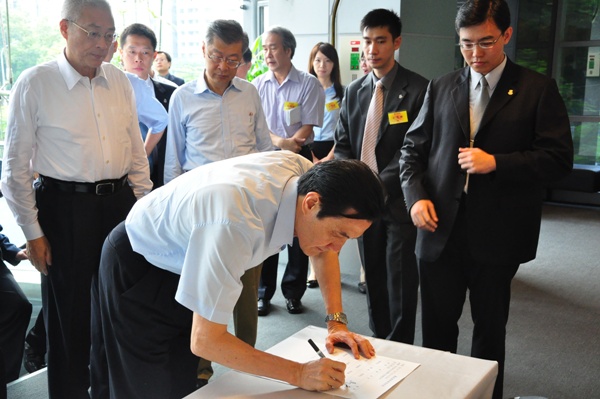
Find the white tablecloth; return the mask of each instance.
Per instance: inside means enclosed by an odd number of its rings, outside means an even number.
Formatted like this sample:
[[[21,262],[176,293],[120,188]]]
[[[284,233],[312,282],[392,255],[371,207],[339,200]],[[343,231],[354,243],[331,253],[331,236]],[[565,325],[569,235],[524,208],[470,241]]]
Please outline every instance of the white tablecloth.
[[[486,399],[491,397],[498,369],[497,362],[473,358],[449,353],[380,339],[369,338],[379,355],[419,363],[419,367],[396,386],[381,397],[389,399],[395,398],[410,399],[414,398],[423,399]],[[335,399],[335,397],[324,393],[308,392],[287,384],[234,371],[228,371],[218,378],[210,380],[209,384],[184,398],[187,399],[244,399],[251,398],[284,399],[324,398]],[[293,335],[304,341],[310,338],[323,347],[327,329],[309,326]],[[289,347],[289,338],[266,351],[284,357]]]

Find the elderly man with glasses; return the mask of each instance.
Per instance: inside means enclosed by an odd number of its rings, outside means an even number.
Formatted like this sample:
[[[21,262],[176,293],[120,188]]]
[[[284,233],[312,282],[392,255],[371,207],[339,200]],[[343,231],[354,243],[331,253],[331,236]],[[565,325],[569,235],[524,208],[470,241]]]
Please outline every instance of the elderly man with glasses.
[[[48,336],[48,381],[50,398],[89,398],[90,323],[91,281],[98,268],[102,245],[108,232],[124,219],[133,204],[151,190],[148,165],[138,125],[133,91],[126,76],[114,66],[103,61],[116,38],[114,21],[109,3],[104,0],[66,0],[63,5],[59,30],[66,41],[66,47],[56,60],[29,69],[21,74],[11,93],[2,178],[2,191],[27,240],[27,251],[30,261],[42,274],[42,298]],[[34,185],[33,175],[40,175]]]
[[[244,63],[243,54],[248,47],[248,37],[238,22],[231,20],[216,20],[209,25],[202,48],[204,57],[205,67],[198,79],[184,84],[174,93],[170,103],[169,122],[165,160],[165,183],[194,168],[214,162],[247,154],[271,150],[272,144],[259,96],[254,86],[246,81],[236,77],[237,69]],[[258,283],[261,267],[257,266],[246,271],[242,278],[243,290],[234,310],[236,336],[248,344],[254,346],[256,340],[257,328],[257,313],[256,308]],[[198,386],[204,386],[213,373],[210,361],[201,359],[198,368]]]

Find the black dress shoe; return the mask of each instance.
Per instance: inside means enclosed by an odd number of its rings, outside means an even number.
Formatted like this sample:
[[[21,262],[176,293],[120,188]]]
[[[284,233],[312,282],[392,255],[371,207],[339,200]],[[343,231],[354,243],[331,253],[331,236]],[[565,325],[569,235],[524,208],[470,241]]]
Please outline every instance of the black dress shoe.
[[[298,314],[303,312],[303,307],[301,301],[298,299],[286,299],[286,305],[287,309],[290,314]]]
[[[198,378],[197,380],[196,389],[202,388],[203,387],[208,384],[208,380],[203,378]]]
[[[366,294],[366,282],[359,282],[358,285],[358,289],[360,293]]]
[[[307,287],[310,288],[318,288],[319,286],[318,281],[316,280],[308,280],[307,283]]]
[[[28,373],[32,373],[45,367],[46,367],[45,359],[45,355],[36,353],[30,345],[25,341],[24,348],[24,355],[23,364],[25,369]]]
[[[261,316],[266,316],[270,313],[271,307],[270,300],[262,299],[258,299],[258,315]]]

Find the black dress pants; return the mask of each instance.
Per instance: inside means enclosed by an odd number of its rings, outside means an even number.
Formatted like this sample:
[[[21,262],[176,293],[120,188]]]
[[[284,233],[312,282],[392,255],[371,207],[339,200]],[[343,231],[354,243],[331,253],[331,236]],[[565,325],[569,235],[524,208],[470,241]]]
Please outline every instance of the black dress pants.
[[[131,188],[126,183],[118,192],[107,195],[63,192],[56,188],[41,185],[36,188],[36,198],[39,222],[51,246],[52,264],[48,268],[48,276],[42,276],[42,301],[48,341],[47,355],[49,395],[50,399],[89,399],[90,325],[90,291],[92,277],[98,270],[102,245],[109,232],[124,219],[136,200]]]
[[[374,222],[359,240],[359,248],[363,262],[367,287],[367,297],[370,327],[375,337],[409,344],[413,344],[414,340],[418,298],[419,280],[417,264],[415,255],[416,229],[412,223],[399,221],[387,211],[383,218]]]
[[[92,387],[92,399],[179,399],[195,391],[198,358],[190,351],[190,341],[193,313],[174,300],[180,276],[154,266],[145,260],[143,256],[133,251],[123,222],[110,233],[103,247],[100,269],[92,287],[92,327],[93,333],[91,363]]]
[[[297,238],[294,238],[293,245],[288,247],[288,260],[281,284],[282,293],[286,299],[295,299],[300,300],[303,296],[307,287],[306,283],[308,274],[308,258],[301,249]],[[279,254],[275,254],[265,260],[263,264],[258,291],[258,298],[261,299],[271,300],[276,290]]]
[[[13,275],[4,262],[0,261],[0,349],[3,353],[4,376],[0,372],[0,384],[5,384],[19,378],[23,356],[24,344],[26,331],[31,317],[32,307]],[[4,389],[3,385],[0,389]]]
[[[456,353],[459,332],[458,323],[462,313],[467,291],[471,306],[471,316],[474,324],[471,351],[471,356],[496,361],[500,364],[493,395],[494,399],[502,399],[504,368],[506,325],[508,321],[511,292],[511,282],[518,269],[519,264],[495,264],[491,262],[476,261],[470,254],[468,243],[468,231],[464,200],[463,199],[448,242],[439,259],[434,262],[429,262],[419,259],[419,268],[421,284],[423,346]]]

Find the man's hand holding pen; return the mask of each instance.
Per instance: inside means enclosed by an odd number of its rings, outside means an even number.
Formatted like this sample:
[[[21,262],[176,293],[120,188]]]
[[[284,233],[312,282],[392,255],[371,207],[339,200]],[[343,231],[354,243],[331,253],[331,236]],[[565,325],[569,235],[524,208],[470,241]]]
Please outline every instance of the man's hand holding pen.
[[[325,391],[342,387],[345,383],[345,375],[346,363],[335,361],[326,357],[303,364],[301,369],[300,388],[312,391]]]
[[[322,378],[321,383],[326,383],[325,388],[321,389],[317,388],[316,390],[324,390],[335,389],[341,387],[343,383],[345,386],[345,377],[344,372],[346,365],[340,362],[334,361],[325,357],[325,356],[315,343],[310,338],[308,342],[324,363],[330,363],[324,360],[329,360],[334,363],[330,364],[324,364],[325,370],[324,369],[325,374],[321,376]]]

